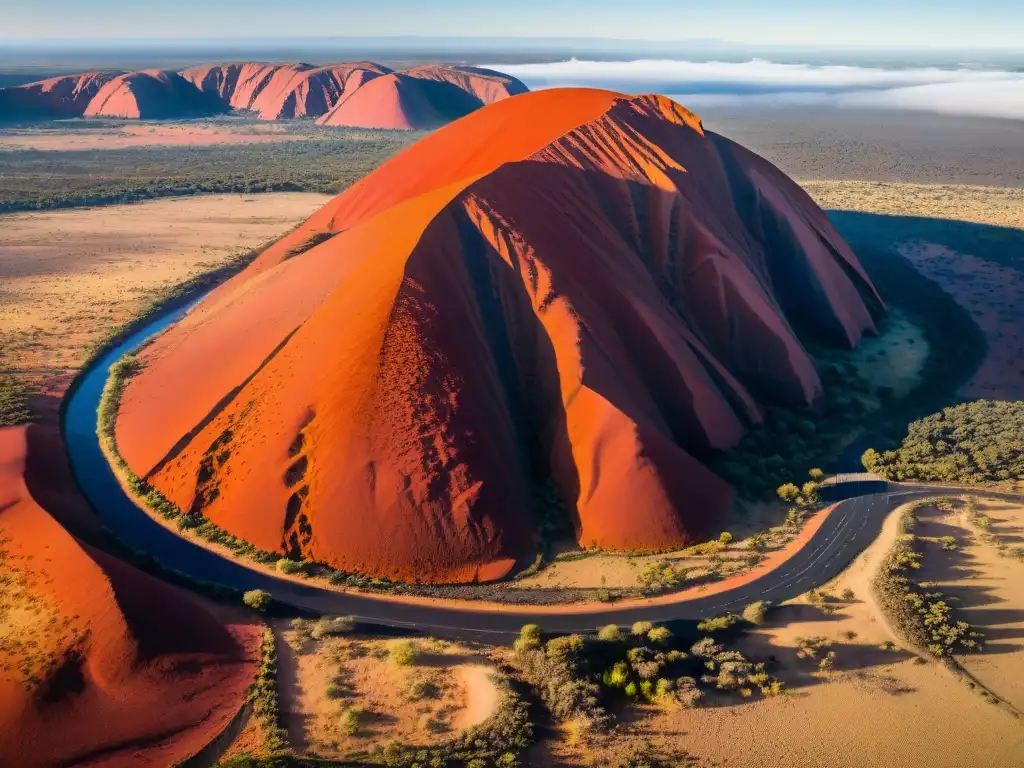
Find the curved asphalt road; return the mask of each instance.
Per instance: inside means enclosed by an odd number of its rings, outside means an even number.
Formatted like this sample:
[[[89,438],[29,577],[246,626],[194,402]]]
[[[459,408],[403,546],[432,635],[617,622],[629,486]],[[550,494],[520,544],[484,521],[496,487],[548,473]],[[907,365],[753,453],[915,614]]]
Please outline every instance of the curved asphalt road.
[[[108,528],[136,551],[152,555],[165,566],[201,580],[243,590],[264,589],[277,600],[317,614],[350,615],[365,623],[418,630],[435,636],[506,643],[525,623],[536,623],[549,633],[587,632],[609,623],[628,624],[641,620],[664,622],[701,619],[737,610],[758,599],[779,602],[797,596],[839,574],[877,535],[886,514],[909,499],[951,490],[921,486],[901,486],[891,491],[842,501],[811,540],[787,562],[751,582],[729,591],[702,598],[628,607],[600,604],[585,612],[561,613],[540,610],[528,611],[402,602],[399,597],[379,598],[372,595],[335,591],[275,577],[224,557],[177,535],[151,518],[125,495],[100,449],[96,430],[98,405],[110,363],[180,318],[186,310],[182,309],[158,318],[97,360],[79,379],[65,406],[63,428],[72,468],[79,486]]]

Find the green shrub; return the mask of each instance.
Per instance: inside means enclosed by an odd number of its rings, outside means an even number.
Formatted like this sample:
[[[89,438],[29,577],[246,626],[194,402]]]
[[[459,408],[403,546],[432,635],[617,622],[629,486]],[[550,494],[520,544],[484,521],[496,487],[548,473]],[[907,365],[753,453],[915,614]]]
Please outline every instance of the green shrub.
[[[320,619],[314,623],[309,630],[309,634],[312,639],[319,640],[331,636],[345,635],[353,632],[355,627],[355,621],[353,617],[345,616],[339,616],[337,617],[325,617]]]
[[[23,383],[11,375],[0,375],[0,427],[14,426],[26,423],[30,420],[31,415],[28,405],[29,392]]]
[[[276,563],[276,569],[281,573],[287,575],[293,575],[301,573],[304,571],[304,567],[303,563],[294,561],[287,558],[281,558]]]
[[[765,620],[768,608],[768,603],[764,601],[757,601],[746,606],[742,613],[742,618],[751,623],[757,625],[761,625]]]
[[[654,628],[653,623],[648,621],[638,621],[633,624],[631,630],[631,634],[635,636],[647,636]]]
[[[388,644],[388,658],[394,663],[401,666],[409,666],[415,663],[420,654],[420,649],[418,645],[411,641],[407,640],[396,640]]]
[[[698,623],[698,631],[705,633],[713,633],[727,630],[733,627],[743,619],[737,614],[727,614],[725,615],[704,620]]]
[[[779,498],[786,503],[794,503],[800,494],[800,490],[794,483],[786,483],[780,486],[779,486],[776,492]]]
[[[959,546],[957,539],[953,536],[944,536],[939,539],[940,546],[945,551],[956,551]]]
[[[255,610],[264,611],[269,607],[272,601],[271,595],[267,592],[263,590],[256,589],[245,592],[243,596],[243,603],[247,606]]]
[[[598,632],[597,636],[599,640],[607,642],[619,642],[623,640],[624,636],[622,630],[616,625],[613,624],[602,627]]]
[[[341,716],[341,728],[344,733],[350,736],[354,736],[358,733],[360,728],[361,710],[356,707],[348,707],[343,712]]]
[[[286,749],[288,745],[285,730],[281,727],[277,688],[277,650],[273,631],[268,628],[263,631],[261,650],[261,664],[255,680],[249,690],[249,700],[253,707],[253,714],[261,724],[267,749],[272,757]]]
[[[671,631],[666,627],[653,627],[647,634],[648,639],[652,642],[658,644],[665,644],[671,639],[672,635]]]

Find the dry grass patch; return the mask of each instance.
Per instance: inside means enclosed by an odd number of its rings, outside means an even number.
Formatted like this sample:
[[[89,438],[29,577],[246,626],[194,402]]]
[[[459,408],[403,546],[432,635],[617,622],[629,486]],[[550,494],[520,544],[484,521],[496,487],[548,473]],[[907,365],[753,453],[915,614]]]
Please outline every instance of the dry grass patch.
[[[0,215],[0,363],[0,372],[8,372],[35,392],[61,393],[87,358],[92,347],[112,330],[135,317],[155,299],[196,275],[231,261],[238,255],[276,237],[320,207],[327,197],[313,194],[284,193],[259,196],[231,195],[171,199],[137,204],[47,213]]]
[[[865,212],[896,216],[910,216],[957,220],[981,224],[1024,229],[1024,188],[950,184],[918,184],[914,183],[836,180],[804,180],[799,183],[822,208]]]
[[[496,670],[489,658],[463,646],[430,639],[367,639],[335,634],[322,635],[319,640],[302,624],[282,630],[281,669],[281,697],[284,721],[294,748],[330,758],[357,759],[375,754],[393,742],[424,747],[443,745],[465,730],[485,722],[500,705],[499,689],[490,677]]]

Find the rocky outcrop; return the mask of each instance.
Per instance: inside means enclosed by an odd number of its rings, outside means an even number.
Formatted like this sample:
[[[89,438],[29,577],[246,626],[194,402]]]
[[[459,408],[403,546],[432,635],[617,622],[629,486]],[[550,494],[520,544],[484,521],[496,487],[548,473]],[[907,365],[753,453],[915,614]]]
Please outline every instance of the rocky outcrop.
[[[146,70],[121,75],[107,82],[90,101],[84,111],[86,117],[142,118],[147,119],[174,118],[202,116],[227,111],[219,100],[200,90],[193,84],[175,72],[156,70]]]
[[[152,70],[128,73],[92,73],[58,78],[0,91],[0,118],[15,119],[86,116],[128,118],[183,118],[235,110],[250,112],[265,120],[316,118],[324,125],[395,129],[430,128],[454,120],[480,107],[527,90],[518,80],[489,70],[469,67],[421,66],[397,73],[374,62],[361,61],[324,66],[301,63],[237,63],[202,65],[175,72]],[[365,87],[380,77],[385,81],[364,92]],[[358,93],[358,100],[346,108],[345,103]]]
[[[717,532],[733,491],[704,464],[711,454],[736,444],[768,405],[807,404],[818,398],[822,386],[804,342],[850,347],[874,329],[871,308],[881,302],[853,253],[806,194],[772,165],[723,137],[705,131],[698,117],[666,98],[563,88],[522,95],[490,105],[424,138],[344,193],[205,299],[192,313],[142,353],[144,370],[127,385],[117,425],[117,443],[130,466],[174,502],[264,549],[391,578],[458,581],[499,578],[534,555],[539,520],[561,516],[584,545],[656,549],[685,545]]]

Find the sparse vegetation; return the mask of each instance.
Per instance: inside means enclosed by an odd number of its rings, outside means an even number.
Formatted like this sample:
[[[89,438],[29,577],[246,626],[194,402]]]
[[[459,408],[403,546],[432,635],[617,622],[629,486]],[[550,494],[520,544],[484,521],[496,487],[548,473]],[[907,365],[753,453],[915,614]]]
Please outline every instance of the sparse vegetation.
[[[782,683],[769,676],[763,664],[753,662],[707,637],[688,647],[680,644],[666,628],[639,621],[628,634],[613,625],[604,628],[594,640],[574,635],[553,639],[543,646],[534,646],[531,634],[527,631],[516,646],[516,657],[525,680],[537,689],[543,701],[558,722],[573,723],[575,729],[585,731],[607,728],[612,722],[605,702],[618,698],[625,702],[645,701],[684,707],[696,706],[704,697],[706,688],[748,696],[759,690],[766,697],[781,692]],[[729,625],[742,621],[736,617],[728,620]]]
[[[956,551],[959,547],[957,539],[953,536],[944,536],[939,539],[940,546],[945,551]]]
[[[151,147],[101,151],[17,151],[0,153],[0,174],[5,180],[0,192],[0,212],[35,210],[124,203],[161,197],[218,193],[250,193],[280,191],[306,191],[333,194],[343,190],[424,134],[420,133],[358,130],[333,131],[305,125],[292,128],[316,133],[316,137],[301,141],[197,147]]]
[[[30,420],[31,415],[28,405],[29,392],[25,385],[12,375],[0,375],[0,427],[14,426],[26,423]]]
[[[899,537],[882,564],[872,584],[880,607],[884,611],[895,630],[913,645],[938,657],[948,657],[957,652],[983,650],[982,637],[968,622],[956,619],[953,609],[943,594],[937,591],[928,591],[909,575],[921,567],[922,555],[915,547],[917,540],[914,532],[917,522],[914,511],[929,504],[942,503],[941,500],[932,499],[915,502],[902,513]]]
[[[288,747],[286,732],[281,725],[277,688],[277,655],[276,642],[272,629],[266,628],[263,633],[261,649],[261,664],[255,680],[249,689],[249,700],[262,730],[266,747],[271,756],[281,752]]]
[[[413,641],[407,640],[397,640],[391,642],[388,647],[388,657],[391,662],[400,666],[410,666],[414,664],[419,657],[421,652],[419,645]]]
[[[755,625],[759,625],[763,624],[766,617],[769,605],[766,601],[757,601],[748,605],[742,612],[742,618],[747,621]]]
[[[269,607],[272,601],[271,594],[265,591],[257,589],[245,592],[243,596],[243,601],[245,605],[255,610],[264,611]]]
[[[742,621],[742,617],[736,614],[727,614],[722,616],[706,619],[698,623],[698,631],[705,633],[709,633],[722,632],[732,628]]]
[[[676,588],[684,582],[691,569],[674,565],[667,560],[651,561],[645,565],[638,575],[638,580],[648,593],[655,594]]]

